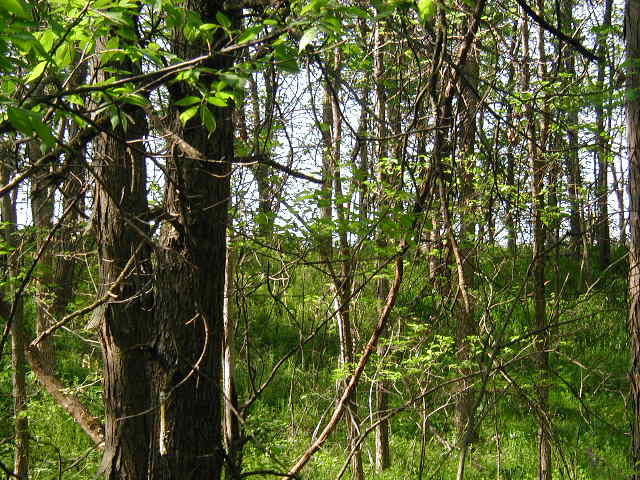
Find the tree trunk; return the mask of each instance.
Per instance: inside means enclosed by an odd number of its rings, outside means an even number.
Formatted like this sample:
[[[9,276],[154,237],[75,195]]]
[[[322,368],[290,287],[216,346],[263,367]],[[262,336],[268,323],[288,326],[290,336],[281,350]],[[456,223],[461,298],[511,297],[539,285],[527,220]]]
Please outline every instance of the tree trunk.
[[[155,321],[158,329],[157,346],[160,359],[153,374],[159,406],[152,445],[149,477],[159,479],[219,479],[224,462],[222,383],[222,349],[223,341],[227,212],[230,193],[230,171],[234,156],[232,111],[230,107],[211,109],[217,127],[212,133],[197,119],[192,119],[184,127],[180,126],[178,110],[174,105],[171,109],[171,129],[174,139],[180,139],[166,165],[167,178],[164,203],[168,220],[161,226],[160,247],[156,254],[155,287]],[[187,0],[181,3],[185,8],[199,13],[204,22],[217,23],[216,13],[224,11],[223,1]],[[206,43],[189,41],[176,31],[173,41],[173,51],[181,58],[193,58],[210,52]],[[211,71],[226,71],[232,66],[233,57],[229,55],[214,55],[202,65]],[[186,83],[177,82],[169,86],[171,104],[195,92]],[[201,82],[215,84],[214,74],[202,73]],[[238,11],[227,10],[223,13],[237,25]],[[224,42],[224,32],[219,30],[217,41]]]
[[[34,226],[36,230],[36,246],[38,250],[45,247],[44,243],[48,233],[51,229],[53,220],[55,185],[50,182],[50,168],[44,167],[37,170],[31,178],[31,209]],[[37,274],[35,278],[36,292],[35,298],[36,308],[36,334],[38,335],[47,329],[56,319],[52,317],[52,313],[49,302],[52,291],[53,257],[51,248],[47,247],[47,250],[39,261]],[[50,374],[55,371],[55,357],[54,336],[50,335],[43,339],[38,346],[44,369]],[[34,140],[28,143],[29,156],[33,164],[41,155],[40,142]]]
[[[144,218],[147,210],[145,158],[142,143],[127,144],[126,140],[139,140],[148,134],[144,111],[133,107],[122,107],[129,118],[127,130],[117,126],[112,132],[103,132],[94,145],[94,168],[97,184],[95,196],[95,226],[98,248],[101,294],[106,294],[128,265],[130,272],[117,290],[117,297],[101,309],[100,332],[104,363],[103,393],[105,408],[105,452],[102,465],[106,478],[116,480],[146,478],[149,456],[149,441],[152,427],[150,411],[152,406],[149,378],[149,349],[154,340],[153,302],[149,290],[151,275],[150,251],[147,242],[148,226],[138,218]]]
[[[569,209],[569,233],[571,249],[576,257],[580,255],[582,244],[583,227],[582,210],[582,196],[581,192],[583,185],[578,149],[578,108],[571,106],[565,114],[567,123],[566,138],[565,170],[567,177],[567,182]],[[575,59],[575,51],[558,40],[559,72],[568,74],[572,78],[576,78]],[[562,0],[560,15],[558,22],[561,27],[562,31],[573,31],[574,25],[572,12],[575,0]]]
[[[640,57],[640,25],[637,21],[640,17],[640,0],[626,0],[625,11],[627,74],[627,94],[626,98],[627,122],[627,134],[629,161],[630,227],[631,232],[629,258],[630,271],[629,276],[629,291],[630,301],[629,320],[630,352],[631,362],[630,377],[632,412],[632,440],[631,463],[633,471],[632,480],[640,480],[640,99],[637,94],[640,88],[640,67],[637,61]]]
[[[382,209],[388,208],[387,197],[384,190],[389,187],[389,175],[385,173],[382,159],[388,157],[387,124],[387,93],[383,83],[384,67],[384,56],[383,45],[385,40],[381,25],[376,25],[374,33],[375,43],[374,66],[374,75],[376,99],[376,111],[377,135],[379,139],[379,146],[377,154],[378,160],[378,181],[379,185],[378,200],[378,214],[383,215]],[[375,458],[376,470],[380,472],[390,467],[389,424],[388,419],[382,419],[388,407],[388,399],[387,386],[385,380],[376,380],[374,385],[375,397],[375,411],[372,415],[372,421],[379,423],[375,429]],[[388,279],[379,278],[377,288],[377,293],[380,309],[383,306],[390,287]],[[388,243],[384,233],[380,233],[376,241],[377,246],[382,252]],[[387,347],[381,341],[376,348],[379,358],[385,358]]]
[[[607,66],[606,60],[607,50],[607,33],[599,33],[598,38],[598,54],[600,58],[598,62],[597,85],[601,92],[600,98],[595,106],[597,138],[596,139],[597,147],[596,151],[597,155],[596,193],[597,211],[596,226],[599,257],[601,268],[605,268],[611,263],[609,218],[608,211],[608,160],[610,156],[610,148],[609,133],[605,125],[605,87],[604,83]],[[602,26],[606,28],[611,26],[612,6],[613,0],[605,0],[604,15]]]
[[[610,167],[613,179],[613,187],[618,203],[618,224],[619,236],[618,241],[620,245],[626,245],[627,241],[626,230],[625,199],[624,184],[624,173],[621,168],[620,177],[616,168],[615,162],[611,162]]]
[[[235,373],[235,334],[237,322],[233,307],[233,299],[235,295],[234,284],[234,274],[236,263],[236,255],[230,243],[232,239],[228,238],[225,275],[224,322],[223,355],[223,374],[224,426],[225,445],[227,450],[226,475],[227,480],[235,480],[240,478],[242,455],[242,437],[240,411]]]
[[[471,347],[468,336],[474,335],[477,329],[474,318],[474,307],[471,293],[475,271],[474,261],[476,253],[475,244],[476,240],[475,235],[476,224],[470,206],[476,193],[474,189],[474,174],[476,163],[474,154],[477,129],[476,118],[478,108],[479,60],[477,48],[473,45],[463,65],[459,96],[461,109],[460,141],[460,177],[462,182],[459,198],[459,208],[461,219],[459,236],[461,246],[460,250],[461,260],[459,275],[463,280],[458,287],[466,289],[459,298],[470,297],[468,302],[462,301],[458,312],[458,322],[456,335],[458,356],[458,360],[463,363],[471,359]],[[456,404],[455,421],[461,443],[466,445],[472,441],[475,429],[473,420],[474,392],[470,389],[474,379],[460,381],[460,392]],[[461,3],[460,8],[467,12],[465,17],[470,19],[475,9],[475,1],[472,6]],[[463,447],[461,455],[466,455],[466,447]],[[462,375],[468,374],[468,370],[462,370]],[[465,28],[468,22],[463,22]],[[464,462],[463,456],[459,461]]]
[[[25,350],[26,346],[26,335],[24,330],[23,303],[21,298],[14,298],[15,306],[11,325],[12,369],[12,381],[14,424],[15,441],[14,472],[19,479],[27,480],[29,475],[29,435],[27,411],[26,368]],[[6,259],[8,275],[13,279],[11,283],[14,296],[16,293],[15,283],[20,272],[18,261],[18,245],[16,237],[17,214],[16,210],[15,195],[3,195],[2,200],[2,220],[4,224],[2,231],[3,241],[14,250]],[[0,184],[5,185],[10,177],[9,161],[6,159],[0,170]]]
[[[250,94],[253,122],[253,153],[258,156],[268,153],[271,148],[273,135],[273,126],[276,104],[277,82],[276,72],[274,66],[268,66],[263,75],[266,96],[264,110],[264,115],[261,115],[260,106],[260,101],[257,82],[252,76],[250,80]],[[274,218],[277,211],[275,186],[271,176],[270,168],[266,164],[259,163],[251,168],[256,182],[258,197],[258,229],[256,233],[263,239],[268,239],[273,230]]]
[[[533,269],[535,330],[541,330],[536,341],[536,347],[538,351],[536,358],[537,367],[541,375],[541,384],[538,388],[537,400],[538,404],[539,430],[538,434],[539,452],[539,480],[551,480],[551,448],[549,427],[547,417],[548,389],[546,372],[548,368],[547,335],[544,331],[546,324],[545,271],[546,256],[545,251],[546,232],[543,219],[545,206],[544,193],[544,182],[546,166],[543,152],[539,146],[545,147],[547,128],[547,115],[543,111],[543,117],[541,123],[540,132],[536,132],[536,120],[532,104],[527,102],[526,109],[528,147],[532,171],[533,235]],[[522,28],[522,40],[524,56],[522,64],[522,73],[521,86],[523,92],[528,92],[530,88],[529,27],[528,18],[524,17]],[[540,73],[544,76],[544,47],[540,52]],[[544,41],[542,30],[540,32],[538,49]],[[543,0],[538,0],[538,7],[539,11],[543,6]]]
[[[339,260],[335,258],[332,237],[332,233],[324,234],[321,240],[321,257],[330,273],[338,326],[340,354],[339,367],[345,368],[353,364],[353,344],[351,320],[351,298],[353,261],[346,230],[347,210],[344,204],[340,167],[341,163],[342,121],[338,97],[339,81],[330,86],[329,82],[334,79],[341,63],[340,53],[336,49],[329,65],[329,77],[325,81],[323,105],[323,122],[328,128],[323,131],[324,154],[323,159],[323,186],[320,194],[322,199],[321,216],[327,223],[327,229],[333,222],[333,207],[336,207]],[[354,390],[345,400],[345,418],[348,438],[349,452],[354,451],[351,457],[352,476],[353,480],[362,480],[364,476],[360,449],[357,442],[360,431],[360,424]],[[347,385],[343,380],[337,383],[339,391],[343,391]],[[339,269],[334,267],[334,261],[339,265]]]

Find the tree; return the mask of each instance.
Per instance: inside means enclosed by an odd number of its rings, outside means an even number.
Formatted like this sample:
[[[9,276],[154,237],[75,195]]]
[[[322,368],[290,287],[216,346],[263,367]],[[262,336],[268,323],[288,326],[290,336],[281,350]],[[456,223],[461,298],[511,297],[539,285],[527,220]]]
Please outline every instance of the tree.
[[[605,110],[606,96],[604,86],[606,72],[607,52],[607,33],[611,26],[612,6],[612,0],[605,1],[603,20],[598,38],[598,54],[600,58],[598,62],[597,84],[602,93],[595,105],[597,137],[596,141],[597,147],[597,173],[596,177],[597,193],[597,207],[598,211],[596,221],[597,237],[599,252],[599,260],[602,266],[606,268],[610,264],[611,258],[610,236],[608,206],[609,191],[608,176],[610,152],[609,132],[605,124]]]
[[[640,479],[640,319],[640,103],[638,93],[640,89],[640,69],[638,63],[640,56],[640,30],[637,20],[640,15],[640,2],[636,0],[626,0],[625,5],[625,20],[627,71],[626,97],[627,117],[627,136],[630,173],[629,181],[630,203],[630,223],[631,234],[629,256],[629,294],[630,298],[629,309],[629,329],[631,356],[630,382],[632,407],[632,447],[631,460],[634,480]]]
[[[3,258],[6,270],[15,281],[10,283],[11,288],[10,292],[14,298],[12,304],[3,314],[8,325],[11,320],[11,333],[13,413],[15,420],[15,447],[14,470],[16,478],[27,480],[29,476],[29,435],[27,410],[26,359],[26,336],[23,303],[21,296],[20,286],[15,283],[20,271],[20,265],[18,260],[19,250],[17,231],[17,219],[16,196],[3,196],[1,205],[2,231],[2,241],[5,247],[10,253]],[[11,154],[7,145],[3,145],[4,163],[0,171],[0,182],[6,184],[11,173],[9,163]],[[2,292],[3,300],[6,292]]]

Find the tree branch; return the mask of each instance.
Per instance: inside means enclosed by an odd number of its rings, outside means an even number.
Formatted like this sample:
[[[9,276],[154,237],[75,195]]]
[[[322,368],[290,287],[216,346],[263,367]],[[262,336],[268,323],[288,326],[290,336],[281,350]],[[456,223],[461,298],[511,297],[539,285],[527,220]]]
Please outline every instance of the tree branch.
[[[575,39],[570,37],[546,21],[542,16],[537,14],[526,2],[525,0],[516,0],[526,14],[534,20],[537,24],[560,40],[569,45],[589,60],[596,62],[602,61],[602,58],[589,50]]]
[[[83,403],[74,395],[64,393],[65,387],[56,376],[48,372],[37,346],[31,344],[27,350],[27,356],[32,369],[38,380],[43,386],[52,396],[72,417],[92,440],[97,447],[104,448],[104,428],[100,420],[92,415]]]
[[[289,477],[296,477],[301,470],[309,461],[316,452],[320,449],[336,426],[343,414],[346,406],[367,364],[370,357],[375,350],[380,336],[386,325],[389,316],[396,303],[398,293],[403,277],[403,257],[408,247],[404,244],[396,259],[396,270],[393,284],[389,292],[377,324],[347,385],[343,392],[339,401],[335,408],[331,418],[319,436],[298,460],[288,473]]]

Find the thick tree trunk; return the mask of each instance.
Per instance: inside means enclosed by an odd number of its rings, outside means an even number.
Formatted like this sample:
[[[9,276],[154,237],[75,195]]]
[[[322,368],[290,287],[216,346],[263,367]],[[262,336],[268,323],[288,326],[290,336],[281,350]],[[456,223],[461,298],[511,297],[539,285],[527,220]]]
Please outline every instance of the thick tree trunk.
[[[158,328],[157,347],[160,359],[154,374],[154,385],[157,389],[159,406],[152,445],[149,476],[156,479],[216,480],[220,477],[225,457],[222,428],[223,405],[222,394],[222,347],[223,343],[226,241],[227,215],[230,193],[230,168],[234,158],[232,110],[228,107],[211,109],[217,127],[212,133],[197,119],[192,119],[184,127],[180,126],[177,107],[173,107],[171,131],[180,139],[166,165],[167,177],[164,205],[168,219],[162,226],[155,275],[155,319]],[[185,8],[199,13],[204,22],[217,23],[216,14],[224,10],[222,1],[187,0],[182,3]],[[192,58],[209,52],[206,44],[187,40],[177,33],[173,40],[173,50],[180,58]],[[214,71],[228,70],[232,66],[233,56],[219,55],[209,59],[203,66]],[[169,87],[171,104],[193,93],[186,83],[175,83]],[[200,80],[208,84],[216,82],[213,75],[208,79],[203,73]],[[236,19],[238,11],[224,11],[227,17]],[[224,41],[224,32],[220,32],[220,41]]]
[[[630,307],[629,314],[629,325],[631,367],[630,374],[632,415],[632,440],[631,463],[633,471],[632,480],[640,480],[640,100],[637,93],[640,89],[640,68],[637,61],[640,57],[640,25],[637,21],[640,17],[640,0],[627,0],[625,10],[627,77],[627,136],[629,157],[630,229],[631,230],[629,264],[630,265],[629,284]]]
[[[140,219],[147,211],[145,159],[141,143],[134,143],[132,147],[123,140],[139,140],[147,134],[147,128],[144,113],[138,109],[127,107],[125,111],[130,118],[127,130],[119,128],[110,133],[103,133],[94,145],[94,169],[96,173],[95,220],[102,294],[106,293],[128,264],[132,265],[114,300],[101,309],[100,334],[103,349],[104,367],[103,393],[105,406],[105,451],[102,468],[107,479],[122,479],[135,480],[146,477],[149,455],[149,441],[151,430],[149,370],[149,350],[154,338],[153,304],[149,290],[151,278],[150,250],[147,244],[148,226]]]

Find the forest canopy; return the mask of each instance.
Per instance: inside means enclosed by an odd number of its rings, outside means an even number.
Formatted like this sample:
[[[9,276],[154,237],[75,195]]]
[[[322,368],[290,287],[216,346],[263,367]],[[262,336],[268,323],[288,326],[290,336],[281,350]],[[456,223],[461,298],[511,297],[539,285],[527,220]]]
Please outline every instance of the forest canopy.
[[[3,0],[0,6],[0,378],[0,469],[6,478],[139,479],[343,478],[578,479],[640,478],[640,0],[515,0],[374,0]]]

